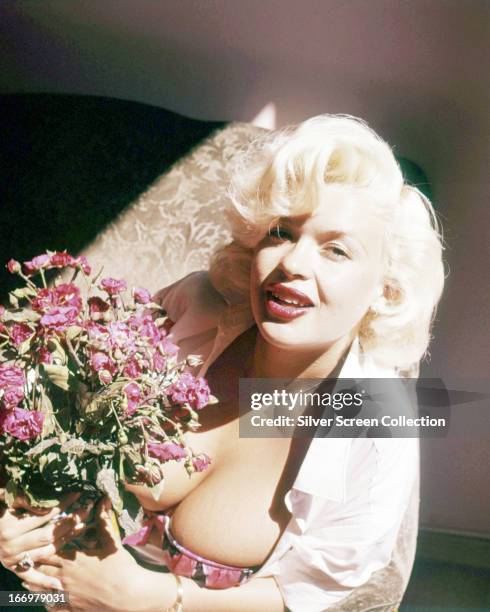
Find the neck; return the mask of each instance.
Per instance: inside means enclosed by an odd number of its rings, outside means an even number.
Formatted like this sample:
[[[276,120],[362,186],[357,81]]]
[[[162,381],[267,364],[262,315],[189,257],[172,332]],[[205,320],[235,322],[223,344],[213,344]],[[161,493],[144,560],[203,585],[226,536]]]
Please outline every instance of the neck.
[[[337,377],[344,362],[349,348],[355,336],[355,332],[339,339],[327,347],[317,351],[275,347],[264,340],[261,334],[257,331],[253,360],[250,377],[255,378],[283,378],[287,379],[304,378],[318,378]]]

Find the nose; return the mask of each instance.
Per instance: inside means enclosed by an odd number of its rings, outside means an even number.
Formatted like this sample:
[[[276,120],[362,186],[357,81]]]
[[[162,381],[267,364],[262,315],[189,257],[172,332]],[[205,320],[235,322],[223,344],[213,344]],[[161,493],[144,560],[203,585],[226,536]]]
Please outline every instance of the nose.
[[[287,250],[283,255],[279,263],[280,269],[289,277],[299,277],[308,278],[311,274],[311,267],[313,260],[313,253],[309,245],[306,240],[301,239],[294,243],[290,243]]]

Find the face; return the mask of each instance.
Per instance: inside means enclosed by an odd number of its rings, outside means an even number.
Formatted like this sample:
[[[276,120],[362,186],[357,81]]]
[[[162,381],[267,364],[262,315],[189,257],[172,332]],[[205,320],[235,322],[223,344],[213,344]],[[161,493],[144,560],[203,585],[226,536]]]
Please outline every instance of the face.
[[[300,350],[325,350],[338,341],[353,339],[365,314],[383,291],[383,238],[385,223],[375,215],[374,209],[366,197],[338,187],[329,187],[325,192],[317,209],[310,215],[282,218],[278,224],[272,225],[269,234],[256,246],[251,271],[251,299],[253,313],[260,333],[267,342],[278,347]]]

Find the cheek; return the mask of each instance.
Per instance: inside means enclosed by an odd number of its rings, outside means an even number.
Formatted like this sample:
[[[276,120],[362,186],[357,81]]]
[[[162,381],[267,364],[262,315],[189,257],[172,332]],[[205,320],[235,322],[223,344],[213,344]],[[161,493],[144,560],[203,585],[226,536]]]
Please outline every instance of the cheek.
[[[367,309],[375,298],[378,286],[379,274],[370,266],[345,266],[347,267],[331,269],[328,274],[323,274],[318,283],[322,301],[329,308],[344,310],[351,313],[356,312],[364,314]]]

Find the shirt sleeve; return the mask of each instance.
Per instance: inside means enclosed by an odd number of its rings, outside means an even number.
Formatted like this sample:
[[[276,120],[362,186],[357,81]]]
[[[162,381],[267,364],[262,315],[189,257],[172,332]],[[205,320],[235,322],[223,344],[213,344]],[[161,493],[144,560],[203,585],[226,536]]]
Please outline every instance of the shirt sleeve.
[[[223,312],[228,306],[222,297],[214,288],[206,271],[197,271],[189,274],[181,279],[157,292],[154,296],[154,301],[162,306],[172,321],[168,338],[179,346],[179,358],[183,358],[190,354],[200,355],[204,361],[213,348],[217,333],[217,329]]]
[[[418,439],[397,439],[375,440],[362,438],[353,440],[347,468],[345,498],[341,501],[324,500],[292,488],[290,500],[293,519],[291,546],[278,562],[273,573],[286,605],[291,612],[320,612],[347,596],[354,589],[367,582],[373,572],[389,564],[402,518],[407,507],[418,470]],[[324,469],[337,469],[332,465]]]

